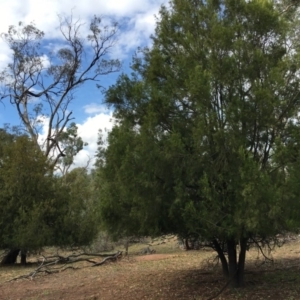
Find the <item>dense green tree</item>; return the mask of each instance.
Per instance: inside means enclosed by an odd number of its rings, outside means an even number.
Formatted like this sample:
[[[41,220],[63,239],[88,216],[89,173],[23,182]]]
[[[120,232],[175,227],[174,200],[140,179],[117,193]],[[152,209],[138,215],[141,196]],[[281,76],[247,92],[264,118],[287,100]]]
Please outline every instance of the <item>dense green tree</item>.
[[[210,0],[206,1],[172,0],[169,7],[162,7],[153,41],[153,48],[144,51],[134,59],[132,77],[122,75],[107,94],[107,102],[115,107],[115,116],[118,122],[109,135],[107,149],[100,145],[98,156],[101,197],[100,203],[103,223],[110,232],[128,231],[141,234],[175,233],[184,237],[193,236],[210,243],[220,257],[224,274],[237,287],[243,285],[246,250],[250,242],[258,238],[266,240],[285,230],[295,230],[299,224],[299,189],[296,183],[299,176],[298,160],[300,95],[299,90],[299,42],[294,33],[300,29],[296,27],[297,10],[290,10],[288,3],[263,0],[246,1],[242,0]]]
[[[44,222],[40,222],[43,217],[43,212],[47,205],[44,205],[53,201],[54,193],[52,186],[51,177],[47,176],[48,168],[46,158],[41,151],[25,136],[14,137],[8,134],[2,134],[1,139],[1,160],[0,175],[1,187],[0,191],[1,213],[1,248],[11,247],[13,249],[33,249],[45,243],[45,240],[50,238],[47,233],[48,225]],[[5,142],[6,138],[9,137],[10,142]]]
[[[70,230],[76,232],[76,236],[70,235],[72,239],[69,244],[82,245],[89,245],[97,235],[98,231],[99,217],[96,203],[94,183],[92,176],[88,172],[86,168],[75,168],[64,176],[62,179],[64,187],[67,188],[69,200],[70,198],[68,209],[69,213],[65,215],[65,222]]]
[[[71,172],[66,179],[72,182],[67,186],[63,177],[53,177],[51,167],[47,158],[38,146],[26,136],[16,136],[0,131],[0,204],[1,208],[0,219],[0,249],[10,249],[9,254],[3,259],[2,264],[14,263],[20,250],[23,252],[23,263],[26,263],[26,251],[39,249],[46,246],[56,246],[85,245],[90,243],[95,236],[96,229],[95,216],[92,220],[91,206],[83,196],[85,182],[80,178]]]

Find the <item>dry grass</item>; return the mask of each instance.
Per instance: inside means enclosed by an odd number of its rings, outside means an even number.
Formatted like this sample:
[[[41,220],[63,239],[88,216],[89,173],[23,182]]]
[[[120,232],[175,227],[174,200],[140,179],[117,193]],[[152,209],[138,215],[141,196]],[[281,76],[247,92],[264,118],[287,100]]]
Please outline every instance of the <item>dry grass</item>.
[[[68,270],[62,273],[37,278],[33,280],[22,280],[11,282],[4,282],[19,275],[29,273],[33,266],[25,267],[0,268],[0,299],[7,300],[12,299],[33,300],[44,299],[48,300],[65,299],[99,299],[103,300],[116,299],[195,299],[199,300],[206,299],[215,294],[223,287],[225,283],[220,272],[220,265],[216,265],[214,252],[208,251],[187,251],[175,250],[174,241],[169,243],[151,246],[157,251],[157,254],[143,256],[132,255],[117,262],[94,268],[83,268],[79,270]],[[294,241],[293,243],[287,244],[273,252],[274,263],[264,262],[263,256],[255,250],[249,250],[246,268],[246,288],[236,290],[226,289],[217,299],[283,299],[287,300],[300,299],[300,263],[299,259],[300,247],[300,241]],[[132,254],[145,246],[144,245],[135,245],[130,249]],[[169,246],[169,254],[166,253]]]

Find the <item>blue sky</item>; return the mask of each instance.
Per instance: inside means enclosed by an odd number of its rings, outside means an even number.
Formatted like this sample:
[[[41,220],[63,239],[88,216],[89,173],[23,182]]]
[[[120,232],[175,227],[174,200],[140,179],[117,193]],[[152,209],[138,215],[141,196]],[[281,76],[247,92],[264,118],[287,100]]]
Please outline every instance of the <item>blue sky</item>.
[[[110,54],[110,58],[119,58],[122,62],[122,68],[121,72],[129,72],[129,66],[133,53],[138,47],[151,45],[150,35],[154,33],[155,25],[155,19],[154,15],[158,15],[161,4],[167,4],[168,0],[62,0],[0,0],[0,10],[1,14],[0,23],[0,32],[7,32],[8,25],[17,25],[20,20],[26,24],[32,22],[45,33],[46,43],[52,43],[52,47],[58,45],[61,41],[61,36],[58,27],[59,24],[58,15],[63,15],[68,16],[72,13],[74,19],[79,19],[82,24],[89,24],[89,20],[95,15],[101,16],[105,23],[107,19],[113,19],[119,23],[118,39],[116,44]],[[73,116],[78,127],[80,136],[89,144],[75,159],[75,167],[84,165],[88,159],[94,157],[97,146],[97,130],[106,128],[108,131],[112,126],[112,112],[107,110],[102,104],[103,100],[103,94],[92,84],[88,84],[77,91],[76,97],[68,109],[73,111]],[[8,101],[0,104],[0,128],[5,123],[10,123],[15,126],[21,123]],[[8,64],[11,58],[10,51],[6,44],[0,39],[0,71]],[[118,74],[101,77],[101,83],[105,88],[114,83]]]

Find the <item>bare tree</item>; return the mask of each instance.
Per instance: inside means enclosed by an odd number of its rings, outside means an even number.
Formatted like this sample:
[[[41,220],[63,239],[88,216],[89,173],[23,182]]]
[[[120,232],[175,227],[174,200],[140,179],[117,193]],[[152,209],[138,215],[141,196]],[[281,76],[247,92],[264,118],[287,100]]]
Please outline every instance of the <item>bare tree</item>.
[[[1,72],[0,79],[2,86],[1,99],[8,98],[11,104],[15,107],[25,129],[37,145],[42,148],[46,156],[51,159],[53,168],[64,154],[64,149],[59,149],[59,138],[69,122],[73,119],[72,114],[68,109],[70,103],[75,97],[75,91],[84,84],[88,82],[95,82],[100,88],[99,78],[104,75],[119,71],[121,65],[119,60],[108,58],[108,54],[116,42],[117,23],[112,23],[108,26],[103,26],[101,18],[96,16],[91,20],[87,37],[83,38],[81,34],[83,25],[79,20],[73,21],[73,17],[65,18],[59,16],[59,28],[63,42],[63,46],[55,52],[44,37],[44,33],[33,24],[25,25],[21,22],[16,26],[10,26],[8,32],[2,34],[2,38],[6,41],[12,52],[12,62],[8,64],[7,68]],[[48,127],[47,137],[41,146],[38,141],[40,130],[46,120]]]

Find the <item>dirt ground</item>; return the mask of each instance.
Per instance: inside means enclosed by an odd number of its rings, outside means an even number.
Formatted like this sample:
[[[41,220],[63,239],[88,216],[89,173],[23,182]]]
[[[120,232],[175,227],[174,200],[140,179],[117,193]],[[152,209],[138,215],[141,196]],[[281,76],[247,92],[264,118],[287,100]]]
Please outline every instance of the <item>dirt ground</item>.
[[[89,267],[80,264],[81,269],[75,270],[70,269],[60,273],[36,277],[32,280],[24,279],[11,282],[7,281],[21,274],[28,274],[33,267],[24,267],[0,268],[0,300],[37,300],[41,299],[50,300],[66,299],[75,300],[88,299],[92,300],[137,299],[186,299],[207,299],[217,294],[226,283],[220,272],[220,266],[215,259],[214,251],[180,251],[169,254],[161,253],[142,256],[131,256],[97,267]],[[300,299],[300,242],[296,241],[278,249],[272,254],[273,262],[264,259],[257,250],[252,250],[247,253],[248,257],[246,268],[246,288],[234,290],[228,288],[215,299],[278,299],[291,300]]]

